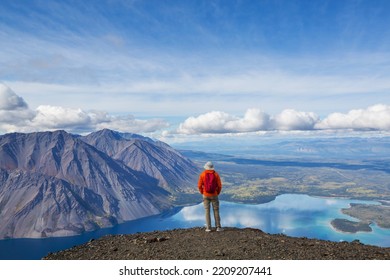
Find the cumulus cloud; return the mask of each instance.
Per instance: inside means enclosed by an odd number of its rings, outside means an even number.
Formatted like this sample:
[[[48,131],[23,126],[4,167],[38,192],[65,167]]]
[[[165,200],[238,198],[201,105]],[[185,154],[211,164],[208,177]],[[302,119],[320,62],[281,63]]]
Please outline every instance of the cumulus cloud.
[[[339,113],[333,113],[323,120],[319,122],[316,126],[317,129],[343,129],[366,130],[379,130],[390,131],[390,106],[381,104],[376,104],[378,105],[371,106],[365,109],[358,109],[349,111],[347,114]]]
[[[221,111],[213,111],[194,117],[190,117],[180,124],[175,133],[186,135],[203,134],[244,133],[264,131],[288,131],[339,130],[348,130],[363,131],[367,130],[382,131],[390,131],[390,105],[378,104],[364,109],[357,109],[344,113],[334,112],[321,120],[314,112],[305,112],[287,109],[273,116],[259,109],[253,108],[247,110],[243,116],[237,116]],[[132,115],[111,115],[103,111],[86,111],[80,108],[65,108],[60,106],[40,105],[34,110],[29,108],[28,104],[8,87],[0,83],[0,132],[25,132],[64,129],[76,133],[84,133],[105,128],[136,133],[148,133],[157,132],[170,126],[164,119],[151,119],[143,120],[137,119]]]
[[[102,111],[85,111],[79,108],[66,108],[58,106],[44,105],[39,106],[34,110],[30,110],[26,102],[5,85],[0,84],[0,131],[5,132],[12,132],[16,131],[23,132],[51,130],[64,129],[73,132],[82,133],[107,128],[128,132],[139,133],[153,132],[168,126],[167,122],[160,119],[140,120],[131,115],[118,116],[114,116]]]
[[[39,106],[36,111],[37,113],[35,117],[31,120],[31,126],[36,128],[52,130],[53,129],[67,129],[78,132],[97,130],[105,128],[109,128],[114,130],[127,131],[135,133],[148,132],[152,132],[166,127],[169,125],[163,120],[158,119],[144,120],[140,120],[131,115],[117,116],[113,116],[101,111],[94,111],[86,112],[81,109],[65,108],[55,106],[45,105],[43,106]]]
[[[24,99],[15,94],[10,88],[5,85],[0,83],[0,130],[9,131],[15,131],[19,127],[25,126],[28,121],[35,116],[35,113],[29,109],[27,104]]]
[[[229,129],[234,132],[247,132],[260,130],[265,129],[270,126],[270,116],[267,114],[258,109],[248,109],[245,114],[243,118],[239,119],[238,119],[227,124],[227,129]]]
[[[312,130],[319,118],[314,113],[308,112],[300,112],[292,109],[288,109],[273,117],[261,110],[252,108],[247,110],[243,117],[241,118],[222,112],[216,111],[204,114],[197,117],[191,117],[184,121],[179,127],[178,132],[185,134],[214,133],[236,133],[262,131],[277,130]]]
[[[367,130],[386,131],[390,131],[390,106],[379,104],[363,109],[352,110],[345,114],[341,113],[332,113],[322,121],[315,113],[298,111],[291,109],[287,109],[274,116],[269,115],[257,109],[251,109],[247,110],[244,116],[240,118],[220,111],[216,111],[204,114],[197,117],[190,117],[180,124],[177,133],[186,134],[229,133],[255,132],[262,131],[302,131],[325,130],[348,130],[363,131]]]
[[[91,117],[85,112],[80,109],[62,108],[62,107],[46,105],[40,105],[36,110],[36,115],[31,121],[32,126],[37,127],[44,127],[54,129],[64,128],[81,127],[89,127],[92,123]]]
[[[179,125],[178,132],[184,134],[213,133],[227,133],[248,132],[260,130],[265,129],[269,126],[269,115],[257,109],[248,109],[245,114],[243,118],[239,118],[235,116],[225,113],[226,112],[215,111],[204,114],[197,117],[191,117],[187,119],[181,124]]]
[[[17,110],[21,109],[23,110],[27,108],[27,104],[24,100],[24,99],[15,94],[11,89],[3,84],[0,83],[0,110],[10,111],[13,110]]]
[[[291,109],[286,109],[279,114],[274,117],[274,128],[278,130],[312,130],[317,122],[319,121],[319,117],[315,114],[311,112],[302,112]]]

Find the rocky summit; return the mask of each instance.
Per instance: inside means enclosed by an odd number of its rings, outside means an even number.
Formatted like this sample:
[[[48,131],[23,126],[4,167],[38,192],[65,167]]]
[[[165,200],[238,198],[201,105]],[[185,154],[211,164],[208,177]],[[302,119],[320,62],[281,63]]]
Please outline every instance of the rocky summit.
[[[0,136],[0,238],[42,237],[74,235],[123,222],[157,214],[172,206],[171,196],[173,191],[184,190],[189,185],[196,168],[192,163],[168,146],[145,137],[127,134],[127,139],[119,133],[108,130],[104,130],[91,135],[83,137],[62,131],[30,133],[13,133]],[[178,165],[182,166],[179,174],[174,174]],[[170,170],[165,178],[164,173],[156,170]],[[115,147],[111,151],[104,147]],[[168,183],[172,179],[172,186]]]
[[[243,229],[233,228],[226,228],[221,232],[205,232],[204,228],[177,229],[166,231],[157,231],[146,233],[139,233],[127,235],[109,235],[96,240],[91,240],[87,243],[62,251],[48,254],[44,259],[49,260],[205,260],[209,259],[232,260],[360,260],[390,260],[390,248],[365,245],[356,240],[352,242],[334,242],[314,239],[290,237],[282,234],[268,234],[257,229],[247,228]]]

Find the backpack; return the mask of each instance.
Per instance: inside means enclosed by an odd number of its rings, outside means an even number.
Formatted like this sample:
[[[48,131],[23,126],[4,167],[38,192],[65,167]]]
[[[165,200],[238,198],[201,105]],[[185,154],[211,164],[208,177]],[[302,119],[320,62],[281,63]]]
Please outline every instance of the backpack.
[[[214,193],[217,189],[218,186],[216,177],[214,172],[210,173],[206,172],[205,175],[204,190],[208,193]]]

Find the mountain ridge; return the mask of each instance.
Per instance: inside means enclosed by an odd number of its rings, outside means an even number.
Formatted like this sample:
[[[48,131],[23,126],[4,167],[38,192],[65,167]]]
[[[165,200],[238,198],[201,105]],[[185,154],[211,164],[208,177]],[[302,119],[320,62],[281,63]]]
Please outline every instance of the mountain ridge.
[[[157,214],[172,207],[172,192],[175,188],[161,186],[160,178],[154,174],[133,169],[121,161],[111,157],[100,149],[84,141],[85,137],[70,134],[62,130],[51,132],[13,133],[0,136],[0,217],[2,221],[0,225],[0,238],[65,236],[79,234],[83,232],[113,225],[126,221]],[[138,136],[136,141],[147,142],[149,146],[153,146],[153,140]],[[101,133],[110,133],[120,139],[124,139],[119,133],[105,130]],[[149,160],[148,156],[142,156],[143,161]],[[180,156],[178,160],[181,164],[184,157]],[[105,142],[107,146],[115,140]],[[161,161],[160,165],[169,164]],[[158,149],[162,149],[158,144]]]
[[[134,136],[134,134],[126,134],[116,133],[107,129],[93,133],[81,138],[85,142],[92,145],[113,158],[121,162],[134,170],[142,172],[158,180],[161,187],[169,191],[175,191],[184,192],[193,190],[193,186],[187,183],[195,181],[195,176],[199,171],[193,163],[168,145],[159,141],[156,142],[149,138],[145,137]]]

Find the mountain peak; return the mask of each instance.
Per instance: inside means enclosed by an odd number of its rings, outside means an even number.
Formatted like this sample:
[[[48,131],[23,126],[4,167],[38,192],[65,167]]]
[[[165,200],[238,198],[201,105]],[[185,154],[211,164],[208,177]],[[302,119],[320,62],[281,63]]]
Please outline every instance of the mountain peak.
[[[110,129],[105,128],[99,131],[95,132],[94,132],[86,136],[89,137],[102,137],[107,139],[116,140],[123,140],[123,138],[120,133],[120,132],[115,131]]]
[[[108,130],[102,130],[81,138],[81,140],[93,146],[114,159],[119,161],[134,170],[141,172],[158,180],[160,186],[170,192],[183,191],[183,189],[189,189],[192,183],[196,180],[194,176],[199,172],[193,163],[167,144],[158,141],[156,142],[149,138],[140,135],[129,133],[124,133]]]

